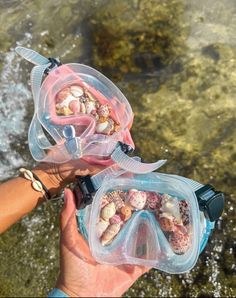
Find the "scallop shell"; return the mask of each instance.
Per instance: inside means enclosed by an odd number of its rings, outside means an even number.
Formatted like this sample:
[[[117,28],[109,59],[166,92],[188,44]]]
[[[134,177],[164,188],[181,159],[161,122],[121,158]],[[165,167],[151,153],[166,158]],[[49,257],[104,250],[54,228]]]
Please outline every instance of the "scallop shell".
[[[154,192],[146,192],[147,196],[147,204],[150,209],[156,209],[161,207],[161,195]]]
[[[186,200],[181,200],[179,203],[179,208],[181,217],[184,225],[188,225],[190,222],[190,209],[189,205]]]
[[[108,226],[108,227],[103,234],[101,238],[101,244],[104,246],[110,243],[113,238],[117,235],[120,230],[121,225],[119,224],[112,224]]]
[[[117,210],[119,210],[123,205],[124,207],[125,193],[123,191],[119,191],[120,190],[116,191],[113,191],[107,194],[107,198],[110,202],[114,202],[116,209]]]
[[[175,219],[172,215],[165,213],[163,213],[158,219],[159,224],[161,228],[164,232],[171,232],[175,231],[176,220]]]
[[[101,209],[101,217],[106,221],[107,221],[112,217],[115,215],[116,211],[115,204],[112,202],[111,202]]]
[[[101,218],[100,217],[99,221],[96,226],[96,231],[98,238],[100,238],[109,225],[109,221],[106,221]]]
[[[147,200],[147,196],[146,192],[142,191],[139,191],[135,189],[130,189],[128,192],[128,196],[127,200],[130,205],[132,208],[140,210],[144,208]]]
[[[83,95],[84,93],[83,89],[80,87],[75,85],[70,87],[70,91],[72,95],[78,98],[79,97]]]

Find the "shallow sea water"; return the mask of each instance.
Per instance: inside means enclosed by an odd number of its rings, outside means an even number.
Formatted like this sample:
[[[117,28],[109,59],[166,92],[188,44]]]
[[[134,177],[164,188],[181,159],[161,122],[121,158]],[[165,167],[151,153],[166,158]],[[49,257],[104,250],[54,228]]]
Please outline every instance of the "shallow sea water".
[[[186,274],[172,276],[153,269],[135,283],[125,296],[198,297],[209,297],[236,296],[236,230],[235,225],[236,139],[236,4],[234,0],[185,1],[173,0],[166,1],[152,0],[90,0],[56,0],[48,1],[10,0],[0,2],[0,180],[3,181],[17,175],[20,166],[31,167],[35,164],[28,151],[27,134],[33,110],[33,104],[29,83],[30,65],[15,54],[14,49],[16,45],[30,47],[47,56],[60,57],[63,62],[80,62],[93,66],[109,77],[118,85],[129,100],[135,113],[135,119],[132,132],[138,152],[145,160],[150,162],[162,158],[169,161],[160,171],[189,177],[203,183],[210,183],[226,194],[225,212],[216,225],[215,231],[193,270]],[[43,205],[16,224],[8,231],[0,236],[0,296],[8,297],[19,296],[44,296],[55,284],[59,269],[58,248],[59,234],[58,217],[62,204],[60,200]]]

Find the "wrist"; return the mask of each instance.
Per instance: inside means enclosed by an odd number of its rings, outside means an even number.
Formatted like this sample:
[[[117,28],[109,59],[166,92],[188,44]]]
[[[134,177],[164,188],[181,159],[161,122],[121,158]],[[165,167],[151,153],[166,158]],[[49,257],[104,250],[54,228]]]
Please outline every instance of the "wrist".
[[[41,163],[36,167],[32,169],[32,172],[36,174],[39,178],[42,183],[43,183],[50,193],[51,197],[59,193],[58,192],[64,188],[68,183],[68,182],[62,179],[56,170],[56,167],[52,164]]]

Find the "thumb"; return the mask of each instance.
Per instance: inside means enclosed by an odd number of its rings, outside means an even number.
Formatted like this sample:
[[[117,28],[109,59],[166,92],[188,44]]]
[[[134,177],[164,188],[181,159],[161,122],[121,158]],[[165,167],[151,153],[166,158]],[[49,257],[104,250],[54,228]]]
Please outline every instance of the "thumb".
[[[70,189],[65,189],[64,196],[64,206],[63,206],[60,218],[60,222],[61,232],[63,233],[64,230],[70,227],[73,227],[73,229],[77,230],[77,226],[75,214],[76,210],[75,199],[73,193]]]

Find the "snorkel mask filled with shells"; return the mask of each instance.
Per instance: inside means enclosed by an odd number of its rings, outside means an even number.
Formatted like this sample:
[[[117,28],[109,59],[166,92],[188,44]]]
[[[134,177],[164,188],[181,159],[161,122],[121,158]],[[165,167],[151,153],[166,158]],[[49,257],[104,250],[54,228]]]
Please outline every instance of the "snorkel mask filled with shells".
[[[97,262],[114,265],[127,264],[134,264],[152,267],[170,273],[183,273],[191,269],[196,263],[200,253],[204,248],[216,221],[222,213],[224,204],[224,195],[220,192],[215,191],[211,185],[203,185],[195,181],[180,176],[157,173],[137,174],[115,169],[113,165],[93,177],[78,177],[78,185],[74,191],[76,195],[83,193],[84,200],[92,203],[77,211],[79,229],[87,240],[92,254]]]
[[[16,52],[29,61],[36,65],[32,70],[31,75],[31,85],[34,99],[35,109],[34,116],[32,120],[28,135],[30,151],[34,159],[38,161],[42,161],[60,163],[75,159],[83,158],[92,163],[97,163],[105,165],[109,165],[113,162],[110,155],[119,147],[119,152],[126,151],[126,153],[134,148],[134,144],[129,131],[133,121],[133,113],[130,105],[128,101],[118,88],[107,78],[99,72],[88,66],[76,63],[62,64],[57,60],[53,58],[46,58],[32,50],[21,47],[17,47]],[[125,149],[118,144],[125,143]]]

